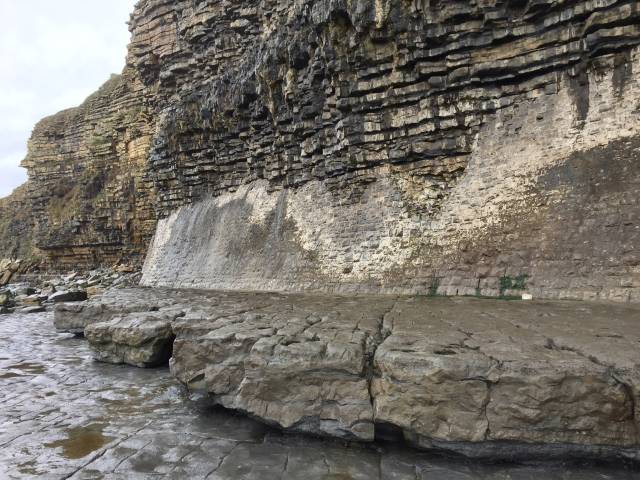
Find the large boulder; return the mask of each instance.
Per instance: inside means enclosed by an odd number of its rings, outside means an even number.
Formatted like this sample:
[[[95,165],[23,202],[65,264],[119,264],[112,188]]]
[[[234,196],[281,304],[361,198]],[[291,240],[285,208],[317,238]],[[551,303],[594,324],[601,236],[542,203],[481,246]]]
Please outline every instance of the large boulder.
[[[140,367],[154,367],[167,364],[171,356],[174,337],[171,327],[171,323],[178,314],[165,312],[150,312],[148,313],[135,313],[115,318],[109,321],[92,324],[86,327],[85,334],[94,352],[95,358],[100,361],[117,364],[128,364]]]
[[[174,305],[178,300],[175,295],[165,295],[162,290],[153,291],[144,289],[131,289],[127,290],[111,290],[100,296],[94,297],[89,302],[73,303],[60,303],[55,306],[54,315],[54,326],[59,332],[80,335],[84,333],[85,327],[91,324],[107,321],[123,314],[137,312],[150,312]]]
[[[628,455],[640,460],[638,429],[638,401],[640,390],[640,359],[635,352],[640,339],[639,308],[607,305],[588,305],[557,302],[514,303],[463,299],[409,299],[398,303],[384,320],[389,337],[377,349],[371,390],[376,421],[392,424],[401,429],[408,440],[420,447],[459,451],[472,455],[505,457],[515,459],[530,456],[546,458],[601,454],[603,446],[618,447]]]
[[[368,359],[372,358],[384,312],[394,303],[391,298],[370,299],[367,303],[343,297],[284,296],[276,299],[266,308],[255,305],[251,312],[236,313],[219,305],[214,307],[209,314],[188,314],[177,322],[174,328],[177,336],[170,368],[176,377],[191,388],[203,389],[213,395],[217,402],[226,407],[244,411],[285,429],[348,439],[371,441],[375,436],[374,420],[368,385]]]

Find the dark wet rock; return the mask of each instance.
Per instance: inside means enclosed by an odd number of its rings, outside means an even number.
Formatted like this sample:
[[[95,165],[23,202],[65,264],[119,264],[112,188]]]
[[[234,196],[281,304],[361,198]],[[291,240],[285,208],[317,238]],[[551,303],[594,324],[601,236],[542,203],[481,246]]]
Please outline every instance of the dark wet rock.
[[[637,348],[640,337],[640,306],[553,301],[511,302],[467,298],[387,297],[356,297],[134,289],[109,292],[80,306],[61,306],[56,312],[56,322],[83,324],[100,360],[144,365],[153,350],[148,346],[175,336],[171,372],[190,389],[209,393],[215,402],[285,429],[347,439],[374,440],[376,424],[390,426],[415,446],[492,459],[555,458],[622,458],[640,461],[639,413],[640,383]],[[132,313],[128,316],[117,312],[122,304]],[[91,324],[97,316],[108,320]]]
[[[55,303],[74,302],[78,302],[87,300],[87,293],[84,291],[58,291],[50,296],[49,300]]]
[[[6,307],[10,306],[13,302],[13,295],[10,291],[6,291],[0,292],[0,306],[2,307]]]
[[[45,312],[47,307],[43,306],[32,306],[30,307],[26,307],[16,310],[16,313],[25,314],[31,314]]]
[[[33,295],[37,293],[36,289],[30,286],[27,286],[23,285],[21,286],[17,286],[13,292],[16,296],[29,296]]]
[[[124,363],[140,367],[154,367],[167,364],[171,355],[174,338],[171,323],[180,313],[158,312],[148,312],[146,313],[133,313],[104,322],[96,323],[87,326],[84,333],[94,351],[95,358],[100,361],[117,364]]]

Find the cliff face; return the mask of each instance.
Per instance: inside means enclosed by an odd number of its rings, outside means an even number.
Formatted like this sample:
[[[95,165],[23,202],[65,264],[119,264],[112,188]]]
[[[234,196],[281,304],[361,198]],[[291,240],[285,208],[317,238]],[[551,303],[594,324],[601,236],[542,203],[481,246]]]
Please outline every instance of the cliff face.
[[[152,93],[159,124],[150,157],[151,172],[158,188],[157,211],[162,218],[147,262],[144,280],[149,285],[218,288],[318,289],[492,295],[525,288],[543,296],[639,300],[639,209],[634,204],[639,189],[638,130],[640,11],[637,2],[535,1],[524,2],[334,1],[286,2],[140,2],[134,15],[130,61]]]
[[[132,16],[128,64],[115,96],[104,92],[72,115],[65,113],[37,127],[25,165],[29,169],[38,243],[53,259],[88,263],[144,251],[157,217],[160,221],[146,261],[144,282],[149,285],[214,288],[406,292],[491,295],[528,290],[541,296],[640,301],[640,210],[636,203],[640,187],[640,8],[636,1],[533,0],[525,1],[312,0],[186,1],[141,0]]]
[[[26,184],[14,190],[10,196],[0,199],[0,250],[2,258],[29,258],[35,255],[32,235],[33,229],[33,217],[31,213],[31,207]]]
[[[51,266],[57,268],[74,268],[114,262],[124,259],[140,261],[155,225],[152,203],[152,189],[144,183],[151,132],[151,122],[134,80],[125,76],[114,76],[79,107],[61,112],[38,123],[30,139],[28,154],[22,164],[29,172],[28,190],[34,217],[34,237],[36,246],[45,256]]]

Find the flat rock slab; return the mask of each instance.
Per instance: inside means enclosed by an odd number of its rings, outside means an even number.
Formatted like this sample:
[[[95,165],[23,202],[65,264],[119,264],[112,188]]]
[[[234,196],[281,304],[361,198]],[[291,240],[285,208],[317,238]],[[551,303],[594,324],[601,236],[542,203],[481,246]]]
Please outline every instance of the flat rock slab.
[[[640,306],[553,301],[513,302],[480,299],[374,296],[353,297],[318,295],[132,289],[111,291],[80,306],[57,306],[56,325],[86,326],[85,332],[99,360],[143,366],[153,365],[166,359],[168,344],[175,337],[170,365],[173,374],[190,389],[207,391],[217,403],[289,430],[364,441],[374,440],[377,430],[395,430],[418,447],[459,452],[469,456],[512,459],[586,457],[640,459]]]
[[[156,311],[174,305],[179,302],[179,297],[175,295],[168,295],[165,299],[160,292],[147,289],[123,289],[121,290],[114,290],[89,302],[75,303],[61,303],[56,305],[54,313],[54,325],[57,331],[63,333],[84,334],[85,327],[91,324],[112,320],[116,316],[128,313]]]

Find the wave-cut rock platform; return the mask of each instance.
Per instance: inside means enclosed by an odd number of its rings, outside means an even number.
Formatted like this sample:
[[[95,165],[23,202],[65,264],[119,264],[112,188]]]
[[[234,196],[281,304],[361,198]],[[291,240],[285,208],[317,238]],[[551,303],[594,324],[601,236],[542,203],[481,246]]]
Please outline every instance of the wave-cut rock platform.
[[[640,305],[554,301],[523,302],[456,297],[341,296],[262,293],[184,291],[141,288],[108,292],[83,304],[59,304],[54,317],[57,329],[86,335],[98,360],[152,368],[170,359],[171,373],[190,389],[207,392],[218,403],[287,430],[362,441],[391,435],[421,448],[457,452],[470,457],[513,460],[543,458],[640,459]]]

